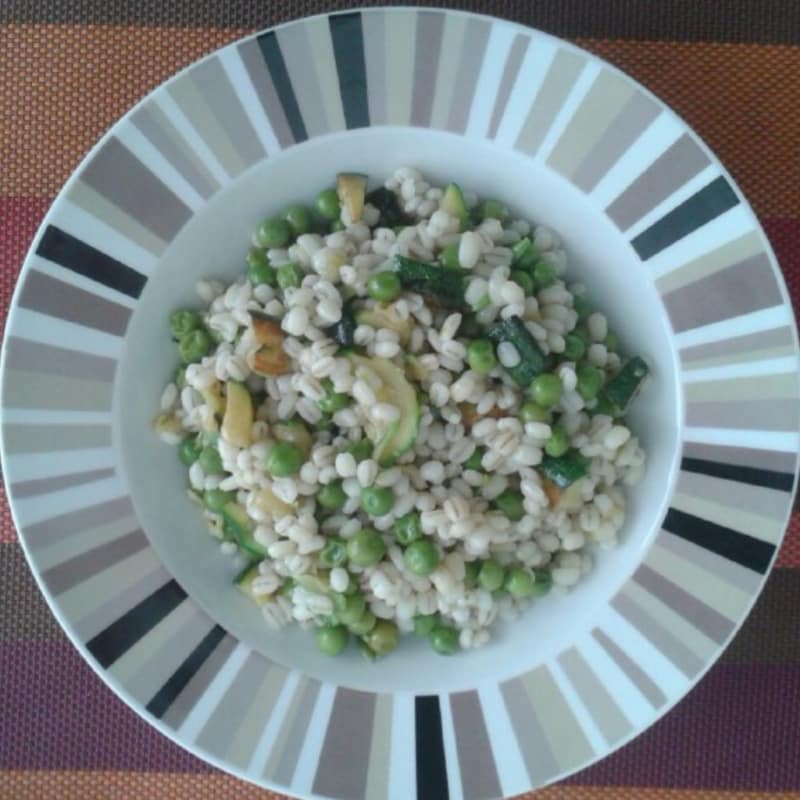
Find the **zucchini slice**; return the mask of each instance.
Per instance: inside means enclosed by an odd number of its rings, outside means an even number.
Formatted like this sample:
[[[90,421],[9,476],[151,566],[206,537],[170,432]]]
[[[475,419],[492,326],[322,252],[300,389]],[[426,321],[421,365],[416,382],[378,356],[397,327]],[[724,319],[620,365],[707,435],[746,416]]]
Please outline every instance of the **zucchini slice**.
[[[348,211],[353,222],[360,222],[365,200],[367,176],[362,174],[354,173],[338,173],[336,181],[336,187],[340,202]]]
[[[464,289],[464,274],[459,270],[419,261],[401,256],[395,256],[394,263],[394,269],[404,287],[419,293],[438,306],[445,308],[461,309],[465,308]]]
[[[487,333],[488,338],[497,346],[505,341],[512,344],[520,355],[520,362],[516,366],[505,368],[518,385],[527,386],[538,375],[547,369],[547,359],[540,349],[534,338],[520,318],[514,315],[505,320],[494,325]]]
[[[221,431],[222,435],[234,445],[241,448],[248,447],[252,444],[252,427],[254,419],[254,413],[252,399],[248,390],[242,383],[227,380],[226,387],[226,397],[227,397]]]

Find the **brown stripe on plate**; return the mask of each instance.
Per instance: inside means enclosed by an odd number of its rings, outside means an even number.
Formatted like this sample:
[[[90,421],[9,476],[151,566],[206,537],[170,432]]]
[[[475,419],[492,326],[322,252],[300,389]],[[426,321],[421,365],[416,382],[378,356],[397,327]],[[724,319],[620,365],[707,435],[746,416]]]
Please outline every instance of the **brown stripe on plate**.
[[[500,121],[504,115],[511,92],[516,83],[518,74],[531,40],[530,36],[523,33],[516,33],[512,45],[508,52],[502,76],[497,91],[487,134],[487,138],[495,138],[497,133]]]
[[[264,771],[264,777],[282,785],[290,785],[305,738],[320,688],[320,683],[312,677],[300,676],[282,726],[272,749]]]
[[[226,634],[212,653],[203,663],[171,704],[162,718],[163,722],[174,730],[178,730],[219,672],[235,648],[238,642],[232,635]]]
[[[388,783],[387,776],[390,770],[391,756],[393,705],[393,698],[390,694],[377,695],[368,756],[368,766],[365,798],[369,800],[388,800]]]
[[[462,45],[459,64],[455,76],[455,82],[452,88],[451,103],[446,128],[456,133],[463,133],[466,128],[488,42],[491,25],[486,19],[469,18],[467,23]]]
[[[57,538],[62,540],[72,535],[106,524],[115,520],[134,513],[130,497],[124,496],[54,517],[32,525],[25,526],[22,531],[26,544],[34,549],[44,546]]]
[[[132,310],[123,306],[34,269],[27,269],[18,299],[19,306],[53,317],[122,337],[125,333]]]
[[[110,478],[116,474],[114,466],[106,468],[76,473],[70,473],[44,478],[21,481],[13,483],[9,486],[9,492],[14,499],[23,499],[43,495]]]
[[[151,101],[143,105],[132,114],[131,121],[150,142],[204,199],[208,199],[220,188],[219,183],[194,152],[166,115],[156,103]]]
[[[503,794],[477,690],[451,694],[449,699],[456,742],[463,795],[465,800],[489,800]]]
[[[757,401],[763,398],[772,399],[797,399],[799,390],[798,375],[794,372],[784,372],[771,374],[726,378],[684,383],[684,393],[689,403],[722,402],[732,397],[739,401]]]
[[[364,755],[369,751],[374,722],[377,695],[341,687],[336,692],[312,788],[313,793],[344,800],[356,800],[367,797],[368,760]]]
[[[2,390],[3,405],[7,408],[88,412],[97,411],[110,411],[112,406],[113,388],[112,383],[94,381],[83,378],[14,369],[7,369],[4,378]]]
[[[592,191],[600,181],[630,147],[658,116],[661,112],[661,107],[657,102],[640,91],[636,90],[575,169],[571,177],[573,184],[587,192]]]
[[[437,129],[445,129],[454,99],[454,84],[457,78],[468,21],[467,17],[460,15],[445,14],[444,27],[438,46],[438,57],[434,72],[428,76],[428,82],[432,88],[433,97],[429,115],[420,123],[425,127]],[[415,56],[419,57],[419,45]]]
[[[601,628],[595,628],[592,632],[593,637],[609,656],[620,668],[648,701],[656,710],[662,707],[666,702],[666,696],[645,671],[618,645]]]
[[[612,599],[611,605],[689,679],[694,678],[703,667],[703,661],[682,642],[644,610],[623,590]]]
[[[363,39],[366,74],[368,75],[367,90],[370,122],[374,126],[381,125],[387,122],[385,95],[387,65],[386,60],[386,48],[385,39],[386,35],[385,14],[382,10],[377,9],[362,15]]]
[[[570,647],[559,655],[557,660],[607,742],[613,746],[632,731],[632,725],[616,704],[609,693],[578,651],[574,647]]]
[[[91,354],[25,339],[15,336],[10,336],[5,341],[6,368],[58,375],[110,383],[114,377],[116,366],[116,359]]]
[[[734,622],[655,571],[646,564],[642,564],[633,575],[634,581],[701,631],[707,636],[719,644],[724,642],[735,627]]]
[[[527,771],[532,784],[540,784],[557,775],[561,770],[524,686],[518,678],[499,684],[506,709]],[[588,757],[592,752],[588,750]]]
[[[81,180],[76,178],[65,194],[71,202],[130,241],[156,256],[160,256],[166,247],[166,242],[129,215],[123,211]]]
[[[626,230],[666,199],[711,163],[707,154],[689,133],[684,133],[628,186],[606,209],[607,214],[620,230]]]
[[[109,426],[103,425],[77,424],[70,425],[64,424],[43,425],[25,424],[4,424],[3,429],[3,437],[7,454],[26,454],[55,452],[87,449],[106,448],[111,446],[111,430]]]
[[[770,261],[765,252],[745,259],[732,266],[689,284],[666,293],[662,297],[674,330],[680,332],[782,304],[783,297]]]
[[[586,63],[586,58],[575,51],[560,48],[556,52],[545,76],[543,83],[534,99],[514,146],[517,149],[535,155],[578,78]]]
[[[755,514],[774,519],[784,524],[786,515],[786,493],[767,487],[746,484],[700,473],[681,471],[679,475],[675,492],[684,495],[714,502],[742,512]]]
[[[635,88],[628,78],[608,69],[603,69],[597,76],[564,130],[547,159],[547,164],[564,177],[570,178],[575,170],[590,151],[633,95]]]
[[[800,415],[800,400],[787,398],[723,402],[686,403],[685,421],[688,426],[726,428],[773,431],[792,431],[797,429]]]
[[[797,461],[797,454],[793,452],[787,452],[731,446],[718,445],[699,442],[687,441],[683,443],[683,457],[697,459],[729,465],[746,466],[763,470],[771,470],[787,473],[794,473]]]
[[[421,10],[417,14],[414,58],[413,89],[411,100],[411,110],[410,125],[426,127],[430,121],[436,86],[435,78],[442,45],[442,39],[445,21],[445,13],[438,11]]]
[[[53,594],[60,594],[101,571],[149,546],[149,542],[141,530],[135,530],[115,540],[106,543],[43,571],[41,577],[44,583]]]
[[[79,174],[82,180],[157,236],[167,242],[173,239],[192,215],[191,210],[146,166],[123,145],[115,136],[111,136],[96,152]]]
[[[794,351],[794,330],[789,326],[785,326],[726,338],[718,341],[686,347],[679,352],[682,363],[687,368],[696,369],[748,361],[763,360],[793,355]]]
[[[260,101],[278,142],[282,148],[286,148],[294,144],[294,138],[273,82],[265,63],[256,39],[250,39],[238,45],[237,50],[247,71],[255,91]]]

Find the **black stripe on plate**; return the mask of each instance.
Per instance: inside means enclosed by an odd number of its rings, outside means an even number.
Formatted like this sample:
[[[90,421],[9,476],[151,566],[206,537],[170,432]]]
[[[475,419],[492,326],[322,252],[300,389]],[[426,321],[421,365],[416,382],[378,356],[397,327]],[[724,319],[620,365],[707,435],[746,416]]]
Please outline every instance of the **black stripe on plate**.
[[[225,631],[220,625],[215,625],[187,657],[147,704],[146,709],[157,718],[161,718],[197,672],[211,655],[225,636]]]
[[[662,527],[669,532],[732,561],[761,574],[766,572],[775,550],[776,546],[748,535],[675,509],[670,507]]]
[[[56,263],[63,267],[108,287],[134,298],[139,297],[146,283],[146,277],[137,271],[109,256],[53,225],[48,225],[37,247],[37,255]]]
[[[449,794],[443,738],[440,705],[438,696],[416,696],[415,703],[416,773],[417,800],[449,800]]]
[[[98,634],[87,643],[87,648],[90,652],[103,667],[108,667],[126,652],[168,615],[188,596],[173,578]]]
[[[257,41],[285,115],[295,141],[300,142],[307,139],[308,135],[281,50],[275,33],[271,31],[257,37]]]
[[[370,123],[368,102],[366,69],[361,14],[357,12],[330,16],[329,23],[347,129],[368,127]]]
[[[684,457],[681,463],[681,470],[686,472],[704,474],[709,476],[751,485],[774,489],[786,492],[791,492],[794,484],[794,474],[781,472],[694,458]]]
[[[679,205],[632,240],[632,245],[642,260],[647,260],[738,204],[738,198],[726,179],[720,176]]]

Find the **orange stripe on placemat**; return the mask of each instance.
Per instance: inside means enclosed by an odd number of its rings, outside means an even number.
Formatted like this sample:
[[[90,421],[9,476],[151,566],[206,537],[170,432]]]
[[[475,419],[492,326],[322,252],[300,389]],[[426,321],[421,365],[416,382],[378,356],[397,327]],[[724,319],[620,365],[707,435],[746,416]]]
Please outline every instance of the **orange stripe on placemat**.
[[[82,157],[111,124],[154,87],[197,58],[244,35],[247,30],[230,28],[184,28],[129,26],[65,25],[11,25],[2,26],[0,41],[0,61],[3,65],[3,79],[0,83],[0,139],[3,143],[3,169],[0,175],[0,195],[51,195],[58,190]]]
[[[776,566],[781,567],[796,568],[800,568],[800,511],[796,511],[792,516],[781,548],[777,559]]]
[[[759,215],[800,215],[800,160],[797,156],[797,144],[800,140],[800,82],[795,78],[800,72],[800,48],[768,45],[579,39],[577,43],[625,70],[666,102],[694,128],[730,170]]]

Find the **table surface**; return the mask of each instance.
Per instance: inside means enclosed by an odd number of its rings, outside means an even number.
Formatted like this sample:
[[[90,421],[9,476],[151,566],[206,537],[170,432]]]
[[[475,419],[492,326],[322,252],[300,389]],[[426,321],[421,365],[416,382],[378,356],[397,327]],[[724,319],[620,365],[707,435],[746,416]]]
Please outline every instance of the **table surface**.
[[[174,0],[1,0],[0,17],[0,312],[4,320],[21,262],[38,225],[60,187],[96,139],[137,100],[189,62],[245,34],[298,16],[360,4],[356,2]],[[797,309],[800,302],[800,4],[795,0],[465,0],[438,3],[508,17],[562,36],[611,61],[650,88],[688,121],[725,163],[752,204],[773,245]],[[0,495],[0,797],[14,800],[159,798],[179,799],[279,797],[215,770],[164,738],[113,695],[67,641],[38,592],[18,544],[4,495]],[[775,568],[754,611],[721,659],[685,700],[627,747],[562,783],[524,796],[557,800],[800,799],[800,513],[795,513]]]

